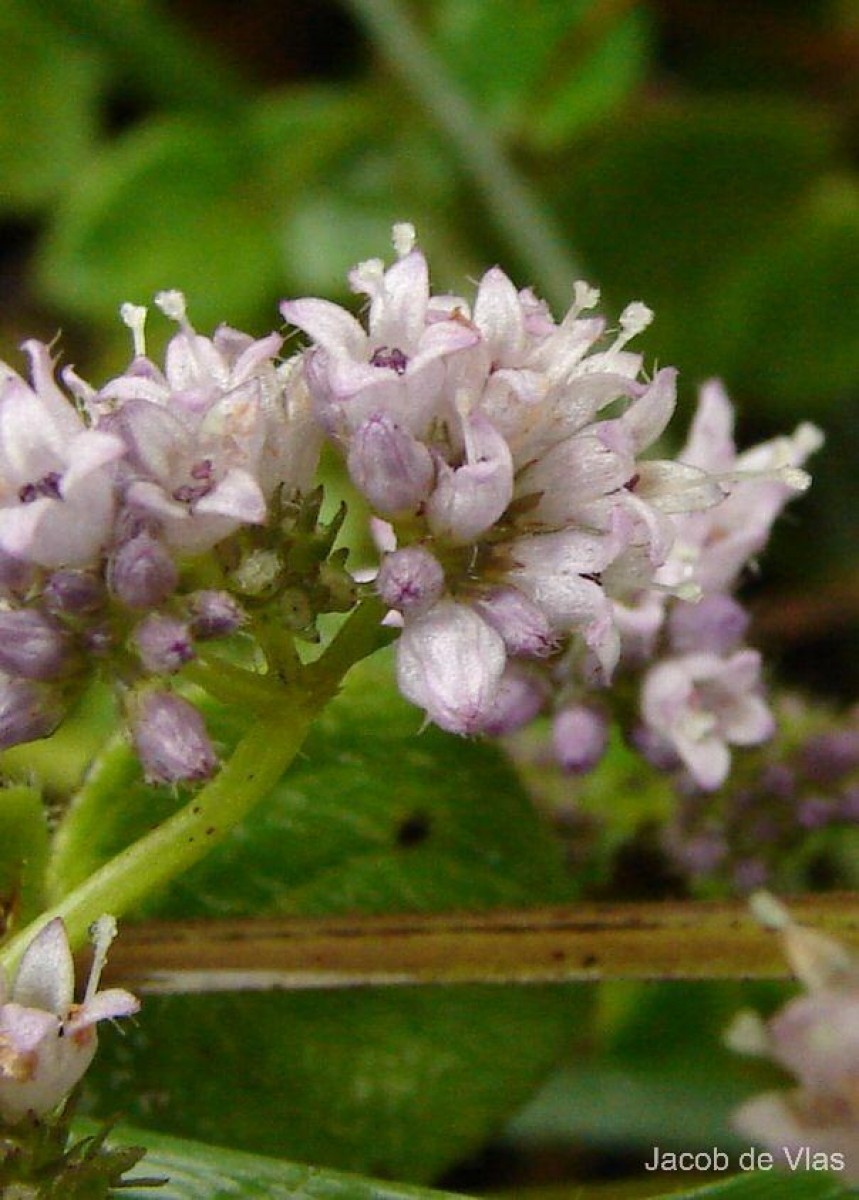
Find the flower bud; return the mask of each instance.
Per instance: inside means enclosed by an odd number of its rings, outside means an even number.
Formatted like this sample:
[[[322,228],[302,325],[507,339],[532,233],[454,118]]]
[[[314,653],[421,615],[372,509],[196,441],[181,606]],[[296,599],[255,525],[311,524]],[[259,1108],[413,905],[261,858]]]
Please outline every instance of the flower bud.
[[[104,584],[97,576],[89,572],[73,570],[58,570],[51,575],[45,587],[44,598],[46,605],[52,610],[59,613],[84,614],[95,612],[104,604],[106,597]]]
[[[435,470],[429,450],[409,433],[384,414],[376,414],[359,427],[350,444],[347,463],[351,479],[376,510],[386,516],[414,511],[428,497],[433,485]]]
[[[108,565],[108,582],[110,588],[124,604],[133,609],[143,610],[157,607],[172,593],[178,582],[178,571],[171,555],[162,542],[147,532],[141,532],[118,547]]]
[[[34,579],[35,571],[33,564],[15,557],[0,548],[0,591],[7,592],[24,592]]]
[[[474,601],[474,606],[483,618],[499,633],[511,655],[526,657],[543,657],[553,650],[555,642],[547,617],[539,607],[515,587],[494,588]]]
[[[188,625],[169,614],[153,613],[146,617],[136,628],[134,636],[137,651],[145,669],[156,674],[173,674],[194,656],[191,634]]]
[[[213,590],[199,590],[190,597],[190,628],[194,637],[202,640],[226,636],[236,631],[246,621],[246,615],[240,605],[228,592]]]
[[[194,706],[174,693],[162,691],[150,691],[137,698],[131,720],[132,736],[147,782],[155,784],[168,784],[200,781],[210,777],[217,767],[217,759],[200,714]]]
[[[385,556],[382,562],[376,582],[377,591],[385,604],[404,613],[416,615],[429,609],[441,596],[444,590],[445,579],[442,567],[431,553],[419,546],[401,548]]]
[[[730,596],[719,593],[705,595],[698,603],[677,602],[672,608],[668,625],[672,647],[678,653],[708,652],[719,655],[725,654],[735,649],[742,640],[749,625],[749,617],[743,608]]]
[[[46,615],[34,609],[0,611],[0,670],[27,679],[47,681],[56,680],[69,673],[75,665],[75,655],[71,640],[66,632]]]
[[[572,773],[586,773],[596,766],[605,752],[608,741],[608,726],[605,716],[597,710],[581,705],[562,710],[555,716],[552,729],[553,747],[556,759],[563,770]]]
[[[0,751],[16,745],[49,736],[58,726],[64,715],[64,709],[59,696],[49,687],[23,679],[5,679],[0,682]]]
[[[501,680],[491,708],[480,731],[495,737],[511,733],[525,725],[537,716],[545,703],[549,690],[547,682],[539,675],[522,664],[508,663]]]

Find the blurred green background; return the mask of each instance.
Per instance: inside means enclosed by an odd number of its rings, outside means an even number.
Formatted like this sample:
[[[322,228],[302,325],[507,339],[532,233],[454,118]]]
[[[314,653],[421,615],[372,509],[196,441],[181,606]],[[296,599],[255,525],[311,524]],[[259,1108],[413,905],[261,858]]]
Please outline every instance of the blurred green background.
[[[277,300],[310,292],[346,299],[345,271],[360,258],[388,253],[391,222],[411,219],[430,255],[437,289],[458,291],[495,261],[562,307],[578,274],[602,288],[608,314],[641,297],[658,315],[643,344],[650,361],[680,366],[686,419],[700,381],[723,375],[741,409],[740,435],[749,441],[812,418],[829,434],[828,448],[816,459],[814,492],[783,521],[766,572],[768,593],[779,592],[778,610],[767,614],[786,674],[847,699],[857,684],[856,460],[859,455],[859,125],[859,7],[854,0],[539,0],[245,0],[3,0],[0,11],[3,64],[0,74],[0,353],[13,360],[22,337],[63,335],[63,358],[97,377],[122,365],[129,343],[116,315],[121,300],[145,302],[161,287],[183,288],[201,329],[225,320],[261,333],[278,323]],[[152,321],[154,343],[167,331]]]
[[[127,361],[130,339],[117,317],[120,301],[146,302],[162,287],[186,290],[192,318],[203,331],[224,320],[260,334],[279,325],[278,300],[311,292],[347,302],[346,270],[359,259],[388,253],[391,222],[410,219],[430,257],[436,290],[460,292],[495,262],[563,307],[578,276],[602,288],[609,317],[634,298],[649,303],[658,319],[641,341],[649,362],[681,368],[680,434],[691,413],[697,385],[714,374],[723,376],[738,406],[740,441],[747,443],[813,419],[829,439],[812,464],[814,487],[780,522],[760,580],[749,581],[758,632],[781,678],[845,703],[855,699],[859,673],[859,485],[859,5],[850,0],[346,0],[0,0],[0,355],[17,366],[23,337],[62,338],[62,360],[97,382]],[[515,1159],[537,1142],[624,1146],[633,1170],[655,1135],[669,1145],[723,1135],[726,1109],[760,1080],[746,1065],[726,1065],[719,1034],[741,1000],[735,988],[604,989],[588,1034],[591,1065],[557,1081],[511,1130],[505,1150]],[[155,348],[170,332],[156,313],[149,334]],[[691,1055],[707,1077],[689,1082]]]

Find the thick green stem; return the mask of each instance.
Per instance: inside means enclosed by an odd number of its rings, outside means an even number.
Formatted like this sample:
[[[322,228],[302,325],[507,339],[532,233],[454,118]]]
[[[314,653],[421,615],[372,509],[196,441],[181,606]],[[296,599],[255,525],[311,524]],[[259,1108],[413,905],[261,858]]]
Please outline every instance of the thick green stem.
[[[316,711],[308,707],[295,709],[287,721],[284,717],[260,719],[242,740],[217,777],[199,791],[181,810],[101,867],[82,884],[25,929],[3,949],[0,961],[11,971],[39,928],[54,917],[63,917],[72,947],[82,946],[91,923],[106,911],[119,917],[156,889],[196,863],[239,822],[246,813],[275,785],[300,748]]]

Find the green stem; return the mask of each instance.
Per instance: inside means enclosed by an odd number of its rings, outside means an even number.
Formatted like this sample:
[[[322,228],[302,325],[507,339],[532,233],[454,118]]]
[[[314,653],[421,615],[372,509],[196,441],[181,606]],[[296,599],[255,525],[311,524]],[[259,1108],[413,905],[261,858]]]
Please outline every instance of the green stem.
[[[59,915],[64,921],[73,948],[84,944],[90,924],[106,911],[120,917],[147,895],[193,865],[226,835],[264,795],[271,790],[298,752],[318,707],[296,703],[288,721],[282,716],[261,718],[239,743],[233,755],[214,780],[200,790],[181,810],[117,855],[15,937],[3,950],[0,959],[8,971],[13,970],[27,945],[46,922]]]
[[[565,309],[570,303],[573,281],[582,276],[567,245],[544,208],[511,163],[495,133],[477,113],[430,46],[400,0],[346,0],[394,71],[417,98],[429,119],[442,129],[483,198],[489,213],[551,303]]]

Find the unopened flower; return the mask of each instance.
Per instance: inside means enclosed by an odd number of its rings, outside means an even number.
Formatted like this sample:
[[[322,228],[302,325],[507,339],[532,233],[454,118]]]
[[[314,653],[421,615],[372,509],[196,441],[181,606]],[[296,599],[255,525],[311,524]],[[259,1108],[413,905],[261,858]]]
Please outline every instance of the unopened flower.
[[[172,692],[153,690],[136,697],[132,705],[131,730],[135,748],[140,759],[147,782],[161,784],[202,781],[210,777],[217,767],[217,759],[200,713],[190,702]]]
[[[10,675],[32,680],[51,681],[59,679],[75,668],[76,656],[72,639],[57,621],[37,609],[0,610],[0,669]]]
[[[573,773],[584,773],[593,769],[602,758],[608,745],[609,727],[604,713],[592,707],[580,704],[563,708],[554,716],[552,727],[552,740],[555,757],[562,770]]]
[[[0,675],[0,751],[23,743],[49,736],[58,727],[67,709],[59,693],[48,685],[21,678],[5,678]]]
[[[41,1118],[63,1102],[85,1072],[97,1050],[96,1026],[99,1021],[132,1015],[140,1009],[136,998],[122,989],[97,990],[108,947],[117,929],[113,918],[101,917],[94,928],[95,958],[82,1003],[74,1003],[74,966],[63,921],[57,917],[44,926],[25,951],[11,986],[0,971],[0,1118],[13,1124],[29,1113]]]

